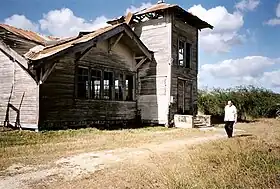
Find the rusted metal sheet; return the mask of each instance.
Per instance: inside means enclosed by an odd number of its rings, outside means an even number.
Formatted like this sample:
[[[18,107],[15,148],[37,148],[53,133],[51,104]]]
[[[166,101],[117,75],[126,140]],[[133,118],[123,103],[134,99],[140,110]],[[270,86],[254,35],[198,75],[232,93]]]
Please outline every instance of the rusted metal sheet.
[[[77,45],[89,42],[92,40],[97,40],[98,37],[105,37],[104,39],[115,35],[121,32],[125,32],[130,38],[132,40],[133,40],[138,47],[150,60],[151,58],[151,53],[148,49],[141,41],[137,36],[132,30],[130,27],[128,27],[126,23],[122,23],[117,25],[109,26],[99,29],[93,32],[88,33],[84,35],[81,35],[75,38],[71,38],[67,41],[61,43],[57,45],[49,46],[46,47],[40,50],[36,51],[36,49],[31,50],[27,53],[25,55],[26,58],[33,61],[43,59],[57,54],[58,53],[62,53],[66,50],[76,45]]]
[[[8,25],[4,24],[0,24],[0,28],[1,27],[10,32],[18,36],[32,41],[42,45],[46,45],[48,41],[54,41],[59,39],[57,38],[48,36],[44,36],[34,32],[27,30],[25,30]]]

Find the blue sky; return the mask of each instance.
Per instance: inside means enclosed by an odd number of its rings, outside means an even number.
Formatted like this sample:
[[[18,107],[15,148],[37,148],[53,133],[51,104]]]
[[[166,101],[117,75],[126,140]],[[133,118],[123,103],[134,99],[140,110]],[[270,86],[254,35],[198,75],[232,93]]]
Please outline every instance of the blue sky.
[[[214,30],[204,30],[200,33],[199,56],[199,86],[211,88],[214,87],[227,87],[239,85],[247,85],[252,84],[268,88],[280,93],[280,55],[279,51],[280,47],[280,1],[275,0],[188,0],[169,0],[165,3],[177,4],[215,26]],[[31,30],[45,34],[64,37],[75,35],[81,30],[92,30],[103,26],[108,19],[123,15],[127,10],[135,11],[148,6],[157,2],[157,0],[124,0],[120,1],[108,0],[50,0],[46,1],[36,0],[6,0],[1,2],[0,13],[0,22]]]

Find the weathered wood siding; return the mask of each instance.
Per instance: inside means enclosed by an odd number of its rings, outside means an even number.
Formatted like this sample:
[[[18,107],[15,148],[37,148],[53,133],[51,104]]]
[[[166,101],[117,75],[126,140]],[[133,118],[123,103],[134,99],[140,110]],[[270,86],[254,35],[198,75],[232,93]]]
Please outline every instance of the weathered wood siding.
[[[138,103],[138,107],[141,111],[141,116],[143,121],[152,122],[163,124],[167,123],[168,119],[168,112],[170,96],[170,76],[171,54],[171,24],[170,19],[167,14],[166,16],[160,19],[149,20],[139,24],[134,25],[134,30],[135,32],[149,49],[154,52],[154,56],[155,60],[150,63],[145,65],[139,69],[139,85],[140,87],[139,92]]]
[[[198,62],[197,58],[198,52],[198,30],[195,28],[179,20],[174,19],[172,23],[172,55],[173,61],[171,71],[172,75],[171,86],[171,94],[174,100],[173,104],[170,110],[171,117],[180,110],[178,108],[182,102],[178,102],[178,96],[182,94],[184,90],[185,106],[185,112],[192,113],[192,108],[196,109],[195,108],[197,99],[197,84]],[[186,68],[178,66],[178,41],[179,37],[184,37],[187,42],[191,44],[191,64],[190,68]],[[178,90],[178,79],[181,78],[185,80],[185,87]]]
[[[97,124],[106,122],[113,123],[118,121],[122,122],[134,120],[136,116],[136,101],[119,101],[105,100],[83,99],[79,99],[75,97],[75,70],[77,66],[82,66],[100,69],[102,70],[113,71],[116,73],[135,73],[135,67],[136,63],[131,50],[123,44],[121,40],[109,54],[108,51],[108,41],[106,41],[99,43],[83,56],[77,63],[73,54],[69,54],[60,59],[53,71],[44,84],[41,85],[40,96],[40,126],[56,128],[76,126],[84,126],[92,123]]]
[[[0,94],[0,121],[2,125],[4,122],[8,103],[10,98],[10,102],[14,107],[19,108],[21,104],[20,113],[20,122],[23,128],[32,128],[37,129],[38,121],[39,101],[38,86],[35,81],[23,68],[19,66],[19,64],[11,60],[4,54],[0,50],[0,89],[1,87]],[[14,124],[16,120],[16,114],[14,110],[10,110],[10,116],[9,116],[11,124]],[[21,101],[22,99],[22,105]]]
[[[6,30],[2,28],[0,28],[0,37],[4,42],[6,44],[11,48],[15,50],[15,51],[21,55],[23,55],[27,52],[32,48],[38,44],[29,40],[22,38],[21,38]]]

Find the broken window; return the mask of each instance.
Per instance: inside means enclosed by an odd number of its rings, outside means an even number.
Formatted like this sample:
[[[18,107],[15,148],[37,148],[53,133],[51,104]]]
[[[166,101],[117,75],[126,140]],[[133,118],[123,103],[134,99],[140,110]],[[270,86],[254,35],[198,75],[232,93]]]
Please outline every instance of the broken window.
[[[91,94],[93,99],[100,99],[101,97],[101,71],[99,70],[91,70]]]
[[[79,67],[77,71],[77,97],[80,98],[88,98],[89,90],[89,79],[88,74],[89,72],[87,68],[83,68]]]
[[[123,93],[122,88],[123,90],[122,86],[123,82],[123,74],[120,74],[119,77],[116,77],[115,82],[115,100],[123,100]]]
[[[184,66],[185,51],[185,43],[183,41],[179,40],[178,47],[178,65],[180,66]]]
[[[126,93],[126,98],[124,98],[128,101],[132,101],[133,99],[133,76],[131,75],[126,75],[125,85]]]
[[[112,98],[112,94],[113,78],[113,73],[111,72],[104,71],[103,89],[103,98],[107,100],[111,100]]]
[[[183,41],[181,40],[179,40],[178,45],[178,65],[182,67],[191,68],[191,44]]]

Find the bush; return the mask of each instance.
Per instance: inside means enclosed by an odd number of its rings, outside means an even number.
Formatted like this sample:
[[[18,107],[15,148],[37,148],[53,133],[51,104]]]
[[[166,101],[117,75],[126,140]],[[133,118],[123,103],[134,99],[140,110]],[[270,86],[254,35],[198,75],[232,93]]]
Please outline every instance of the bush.
[[[198,95],[198,110],[206,114],[209,114],[215,117],[222,117],[224,113],[224,107],[229,99],[233,101],[238,111],[238,119],[245,120],[253,118],[270,118],[275,116],[276,109],[280,107],[276,104],[280,104],[280,94],[275,93],[269,90],[252,86],[237,86],[239,87],[224,89],[216,88],[209,92],[205,90],[199,90]]]

